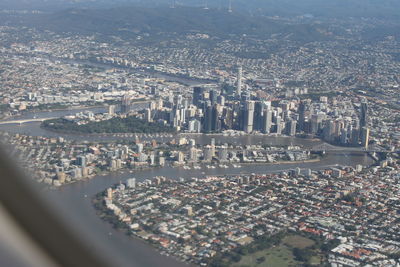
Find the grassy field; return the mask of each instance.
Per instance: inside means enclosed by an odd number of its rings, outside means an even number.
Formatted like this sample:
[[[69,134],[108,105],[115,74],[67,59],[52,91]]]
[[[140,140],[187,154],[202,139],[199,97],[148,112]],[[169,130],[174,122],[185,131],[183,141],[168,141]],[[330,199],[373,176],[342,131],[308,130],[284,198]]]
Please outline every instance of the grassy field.
[[[239,262],[232,264],[232,266],[237,267],[291,267],[298,266],[301,262],[296,261],[294,256],[292,252],[292,248],[304,249],[312,246],[315,242],[307,238],[297,235],[289,235],[284,238],[279,246],[275,246],[271,248],[267,249],[243,256]],[[318,266],[320,263],[320,257],[317,256],[313,256],[310,261],[311,264]]]
[[[296,266],[298,262],[294,260],[294,257],[290,249],[284,245],[280,245],[272,248],[256,252],[257,253],[250,254],[242,257],[241,261],[232,265],[232,266],[237,267],[283,267]],[[257,260],[262,258],[264,256],[265,260],[261,262]]]

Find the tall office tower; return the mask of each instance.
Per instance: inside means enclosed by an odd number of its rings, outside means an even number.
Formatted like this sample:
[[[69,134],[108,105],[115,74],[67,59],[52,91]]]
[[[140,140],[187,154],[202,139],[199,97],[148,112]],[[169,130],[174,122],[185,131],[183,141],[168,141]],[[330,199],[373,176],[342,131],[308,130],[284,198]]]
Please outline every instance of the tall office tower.
[[[319,120],[318,114],[313,114],[311,118],[311,132],[312,134],[316,134],[318,131],[319,127],[319,123],[318,118]]]
[[[211,102],[211,105],[214,106],[216,104],[217,100],[217,91],[213,89],[211,90],[210,90],[209,94],[209,98]]]
[[[262,131],[263,127],[263,112],[264,110],[263,103],[259,101],[258,101],[256,102],[255,103],[254,120],[254,124],[253,126],[254,130],[258,131]]]
[[[82,167],[86,167],[86,157],[82,155],[80,156],[78,156],[76,162],[78,163],[76,164]]]
[[[212,131],[213,113],[213,109],[210,103],[208,102],[206,105],[205,111],[203,119],[203,131],[206,133],[211,133]]]
[[[272,110],[270,109],[266,109],[264,110],[263,119],[263,133],[265,133],[267,134],[271,132],[272,122]]]
[[[357,128],[353,128],[351,134],[351,143],[353,146],[357,146],[359,144],[359,140],[360,134],[358,129]]]
[[[144,115],[145,121],[150,122],[152,122],[152,113],[150,109],[146,109]]]
[[[237,83],[236,94],[239,98],[241,96],[242,88],[242,68],[240,65],[237,70]]]
[[[185,108],[181,108],[179,111],[180,114],[179,115],[180,118],[179,125],[183,126],[181,125],[185,124],[186,120],[186,110]]]
[[[366,101],[364,101],[361,103],[360,118],[360,128],[367,127],[368,125],[368,105]]]
[[[212,132],[219,132],[221,127],[221,126],[219,118],[218,107],[217,105],[214,105],[212,109],[212,124],[211,128]]]
[[[170,111],[170,116],[169,121],[172,126],[175,127],[179,126],[180,120],[180,113],[179,111],[175,106],[171,112]]]
[[[348,132],[346,128],[342,128],[341,130],[340,139],[340,143],[343,144],[347,144],[348,140]]]
[[[299,131],[305,131],[305,127],[306,109],[306,105],[307,105],[305,101],[301,101],[299,105],[298,111],[299,113],[299,121],[298,128],[299,126]]]
[[[126,95],[124,95],[122,99],[121,106],[121,111],[122,113],[126,113],[130,112],[131,108],[131,100],[130,96]]]
[[[193,96],[193,104],[198,107],[200,107],[201,101],[203,100],[203,96],[205,89],[201,87],[194,87]]]
[[[311,125],[310,129],[312,134],[317,134],[321,128],[322,123],[326,117],[326,114],[322,113],[317,113],[319,114],[313,114],[311,118]]]
[[[335,121],[331,120],[327,121],[326,120],[326,124],[323,130],[323,135],[325,140],[329,142],[330,142],[334,141],[334,137],[335,125]]]
[[[278,135],[282,134],[282,127],[283,129],[282,125],[282,121],[281,117],[277,117],[276,120],[276,132]]]
[[[237,113],[236,122],[235,120],[235,125],[237,129],[243,131],[245,130],[245,126],[246,108],[244,104],[240,107],[240,108]]]
[[[295,120],[289,120],[286,125],[286,134],[290,136],[295,136],[296,134],[297,121]]]
[[[245,114],[244,127],[244,131],[247,133],[251,133],[253,130],[254,117],[255,103],[254,101],[247,101],[245,107]]]
[[[223,111],[222,117],[223,117],[222,123],[221,127],[224,129],[233,129],[234,125],[234,112],[231,108],[225,107]]]
[[[361,145],[366,149],[368,148],[369,142],[369,138],[370,132],[369,128],[365,127],[363,127],[361,131]]]
[[[340,121],[336,121],[335,127],[336,125],[334,133],[335,137],[340,137],[341,131],[343,127],[344,129],[344,125],[343,121],[339,120]]]

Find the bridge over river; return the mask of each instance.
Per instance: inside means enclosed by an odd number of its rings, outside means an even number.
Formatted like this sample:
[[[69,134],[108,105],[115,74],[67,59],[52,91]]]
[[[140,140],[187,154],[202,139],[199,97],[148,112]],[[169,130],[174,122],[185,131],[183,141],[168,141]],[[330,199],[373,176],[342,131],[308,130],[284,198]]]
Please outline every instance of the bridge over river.
[[[376,153],[380,152],[389,153],[399,153],[400,151],[393,151],[385,149],[378,145],[371,145],[366,148],[362,147],[352,147],[336,146],[325,143],[318,145],[311,148],[308,150],[315,152],[350,152],[348,153],[355,152]]]
[[[14,124],[18,124],[21,125],[25,123],[38,122],[42,122],[46,120],[55,119],[58,117],[48,117],[46,118],[34,118],[28,119],[14,120],[4,121],[0,121],[0,125]]]

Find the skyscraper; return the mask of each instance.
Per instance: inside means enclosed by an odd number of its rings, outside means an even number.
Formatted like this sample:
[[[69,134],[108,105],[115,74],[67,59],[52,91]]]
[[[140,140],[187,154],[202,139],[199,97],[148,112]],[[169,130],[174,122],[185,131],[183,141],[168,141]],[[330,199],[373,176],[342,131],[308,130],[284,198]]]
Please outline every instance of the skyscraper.
[[[246,102],[245,111],[244,131],[247,133],[251,133],[253,130],[254,117],[255,103],[254,101],[248,101]]]
[[[296,134],[297,121],[295,120],[289,120],[286,125],[286,130],[287,135],[291,136],[295,136]]]
[[[283,134],[282,133],[283,126],[282,125],[282,119],[279,115],[276,119],[276,133],[279,135]]]
[[[363,129],[362,127],[361,136],[361,145],[366,149],[368,148],[369,142],[369,136],[370,132],[369,128],[365,127]]]
[[[218,110],[217,105],[214,105],[212,108],[212,120],[211,131],[214,132],[219,132],[220,130],[220,123]]]
[[[76,159],[77,165],[78,165],[82,167],[86,167],[86,157],[82,155],[81,155],[77,157],[77,161]]]
[[[343,144],[347,144],[348,140],[348,132],[346,128],[342,128],[341,130],[340,137],[340,143]]]
[[[360,118],[360,128],[367,127],[368,121],[368,105],[366,101],[364,101],[361,103]]]
[[[359,143],[359,135],[360,137],[359,130],[357,128],[353,128],[351,134],[351,143],[353,146],[357,146]]]
[[[204,88],[200,87],[194,87],[193,96],[193,103],[194,105],[199,107],[200,105],[201,100],[203,100],[203,98]]]
[[[300,131],[304,131],[305,116],[306,106],[305,102],[301,101],[299,105],[298,111],[299,113],[299,129]]]
[[[299,114],[298,128],[300,132],[301,131],[308,132],[308,127],[306,120],[307,110],[309,110],[311,101],[310,99],[305,99],[300,102],[298,110]]]
[[[122,113],[126,113],[130,112],[131,108],[131,97],[127,95],[124,95],[122,99],[121,107],[121,111]]]
[[[205,133],[209,133],[212,132],[213,118],[213,109],[210,103],[207,103],[207,106],[206,106],[204,115],[203,120],[203,130]]]
[[[264,110],[263,117],[263,133],[265,133],[267,134],[271,132],[272,122],[272,110],[268,108]]]
[[[211,104],[213,107],[215,103],[216,105],[217,99],[217,91],[213,89],[214,90],[210,90],[209,94],[209,98],[211,102]]]
[[[258,101],[256,102],[255,103],[254,121],[253,129],[257,131],[262,131],[263,127],[263,103],[259,101]]]
[[[150,122],[152,122],[152,113],[150,109],[146,109],[144,115],[144,117],[145,121]]]
[[[241,96],[242,88],[242,68],[243,67],[239,66],[237,72],[237,83],[236,94],[239,98]]]

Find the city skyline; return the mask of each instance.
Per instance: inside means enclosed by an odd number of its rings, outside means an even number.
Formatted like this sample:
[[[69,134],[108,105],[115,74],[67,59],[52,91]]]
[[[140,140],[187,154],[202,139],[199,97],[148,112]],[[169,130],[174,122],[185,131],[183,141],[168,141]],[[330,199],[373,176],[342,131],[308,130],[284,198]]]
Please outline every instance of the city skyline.
[[[38,197],[45,199],[53,214],[100,260],[110,259],[112,266],[181,266],[240,267],[381,266],[398,267],[400,263],[400,59],[398,4],[384,0],[380,2],[350,0],[338,5],[338,1],[184,0],[124,1],[46,1],[38,0],[22,2],[4,0],[0,4],[0,147],[41,190]],[[14,195],[16,205],[26,205],[20,196]],[[24,249],[18,249],[18,256],[30,257]],[[27,216],[35,213],[33,209],[25,212]]]

